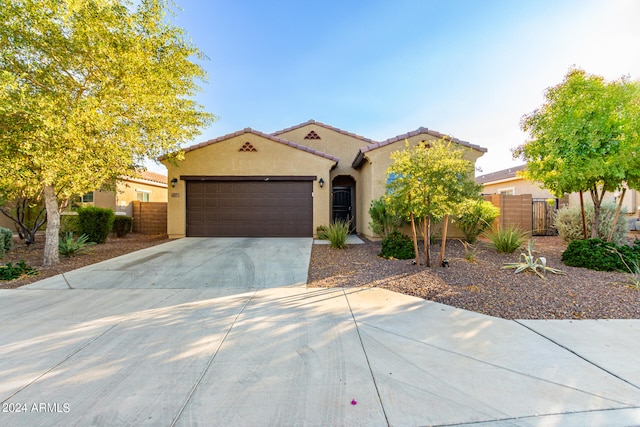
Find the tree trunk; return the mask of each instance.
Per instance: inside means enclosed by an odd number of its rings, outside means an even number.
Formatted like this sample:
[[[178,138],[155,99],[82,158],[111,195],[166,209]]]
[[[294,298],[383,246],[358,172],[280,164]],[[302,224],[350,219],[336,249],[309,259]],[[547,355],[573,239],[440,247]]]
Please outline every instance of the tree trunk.
[[[598,238],[599,236],[598,230],[599,232],[600,213],[602,202],[604,198],[605,192],[603,188],[601,195],[599,192],[595,185],[590,191],[593,203],[594,203],[594,215],[592,227],[591,238]]]
[[[618,220],[626,190],[627,189],[623,187],[622,193],[621,193],[620,197],[615,214],[611,228],[608,235],[607,240],[609,242],[611,242],[613,237],[614,232]]]
[[[446,243],[448,226],[449,215],[448,214],[444,216],[443,231],[443,235],[441,245],[439,264],[442,266],[445,258]]]
[[[430,255],[431,223],[431,216],[428,214],[424,221],[424,255],[423,253],[424,260],[423,264],[427,266],[427,267],[431,267],[430,260]]]
[[[579,194],[580,196],[580,201],[581,213],[582,221],[583,235],[583,239],[586,240],[587,238],[587,233],[586,222],[584,206],[583,196],[583,192],[581,190]]]
[[[417,240],[417,236],[415,224],[415,220],[413,212],[411,212],[410,215],[410,219],[412,231],[413,245],[414,245],[415,259],[416,265],[420,265],[418,246]]]
[[[55,190],[52,185],[44,185],[44,197],[47,214],[47,224],[45,237],[44,260],[44,266],[51,266],[56,265],[59,261],[59,252],[58,248],[59,242],[60,216]]]

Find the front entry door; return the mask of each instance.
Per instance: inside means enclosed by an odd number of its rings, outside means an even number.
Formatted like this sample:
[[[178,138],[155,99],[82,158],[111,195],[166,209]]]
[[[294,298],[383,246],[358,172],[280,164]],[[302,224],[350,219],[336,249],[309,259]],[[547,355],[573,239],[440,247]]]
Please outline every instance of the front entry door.
[[[334,187],[333,190],[332,217],[334,222],[338,220],[347,221],[351,222],[351,230],[355,229],[355,223],[353,215],[353,209],[352,205],[353,199],[353,187]]]

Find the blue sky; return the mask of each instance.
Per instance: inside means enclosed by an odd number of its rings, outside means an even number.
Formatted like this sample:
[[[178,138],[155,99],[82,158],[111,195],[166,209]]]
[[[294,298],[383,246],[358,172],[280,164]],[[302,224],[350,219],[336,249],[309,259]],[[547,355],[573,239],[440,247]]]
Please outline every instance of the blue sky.
[[[525,142],[527,136],[519,130],[520,118],[543,104],[545,88],[560,83],[572,64],[611,80],[627,75],[634,79],[640,78],[640,0],[492,0],[404,1],[328,0],[322,1],[174,0],[182,10],[171,20],[186,30],[192,40],[210,59],[200,62],[209,75],[197,100],[218,118],[193,144],[249,127],[269,133],[313,119],[376,140],[384,140],[424,126],[489,149],[476,164],[485,174],[522,163],[512,160],[510,149]],[[163,172],[163,166],[149,165],[149,169]]]

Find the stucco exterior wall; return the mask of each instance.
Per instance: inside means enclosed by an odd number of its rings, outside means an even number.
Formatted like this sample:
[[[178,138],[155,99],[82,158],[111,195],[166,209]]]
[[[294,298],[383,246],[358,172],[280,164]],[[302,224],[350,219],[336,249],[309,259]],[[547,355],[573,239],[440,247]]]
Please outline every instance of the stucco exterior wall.
[[[180,238],[186,236],[186,181],[179,178],[183,176],[316,176],[313,186],[313,223],[314,233],[317,226],[330,224],[330,189],[328,185],[320,188],[318,182],[321,177],[326,182],[330,182],[330,171],[335,161],[283,144],[253,133],[244,133],[219,142],[213,143],[185,153],[185,159],[174,166],[167,161],[163,162],[168,170],[168,181],[177,178],[178,182],[175,188],[169,187],[167,230],[169,238]],[[254,148],[256,152],[247,152],[239,151],[247,141]]]

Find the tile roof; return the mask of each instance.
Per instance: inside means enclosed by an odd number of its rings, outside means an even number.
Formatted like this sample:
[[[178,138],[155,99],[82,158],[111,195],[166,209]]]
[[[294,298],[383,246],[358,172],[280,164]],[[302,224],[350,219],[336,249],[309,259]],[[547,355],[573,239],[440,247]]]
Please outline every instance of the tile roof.
[[[188,147],[183,150],[185,153],[217,143],[227,140],[234,137],[249,133],[260,136],[275,142],[289,146],[293,148],[308,152],[315,155],[326,158],[335,162],[339,162],[338,158],[332,155],[321,152],[299,144],[288,141],[284,139],[249,128],[245,128],[245,129],[213,139]]]
[[[400,135],[393,137],[381,142],[376,142],[361,148],[358,152],[352,164],[353,168],[358,168],[361,164],[364,157],[364,153],[401,141],[403,141],[408,138],[422,134],[429,135],[438,138],[446,138],[456,143],[473,149],[482,152],[487,152],[487,149],[471,143],[450,136],[424,127],[421,127],[416,130]]]
[[[167,184],[168,180],[167,176],[155,172],[147,171],[141,171],[140,174],[140,178],[149,181],[165,184]]]
[[[514,167],[494,172],[482,175],[475,178],[476,183],[480,184],[484,184],[492,182],[500,181],[516,177],[516,173],[525,169],[526,165],[522,165]]]
[[[277,131],[271,134],[275,136],[297,129],[301,128],[308,125],[315,125],[349,136],[356,138],[368,143],[372,143],[376,142],[370,139],[335,127],[311,119],[307,121],[298,125]]]

